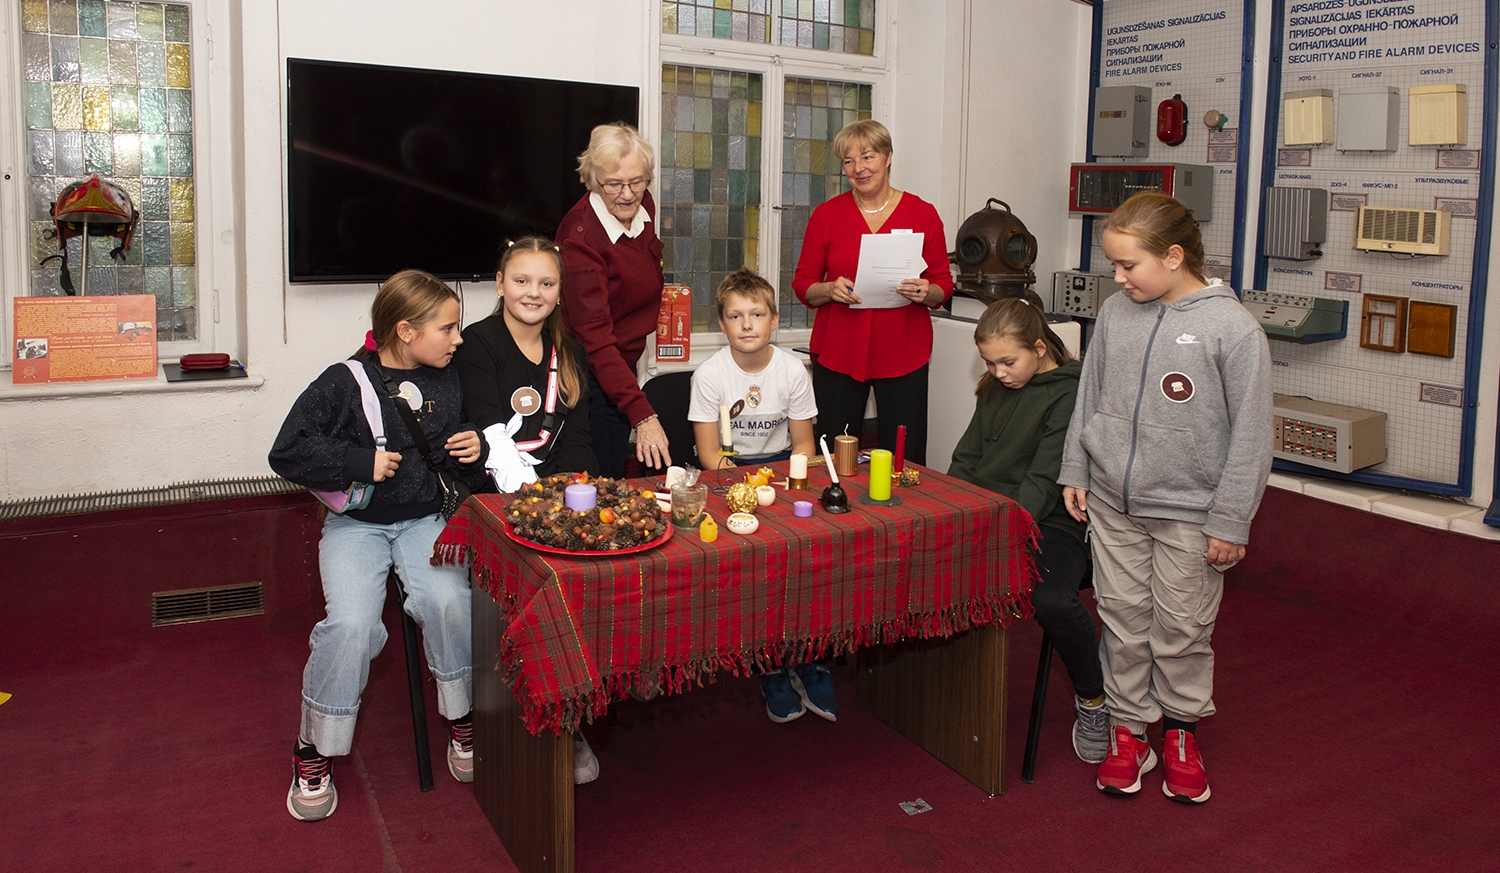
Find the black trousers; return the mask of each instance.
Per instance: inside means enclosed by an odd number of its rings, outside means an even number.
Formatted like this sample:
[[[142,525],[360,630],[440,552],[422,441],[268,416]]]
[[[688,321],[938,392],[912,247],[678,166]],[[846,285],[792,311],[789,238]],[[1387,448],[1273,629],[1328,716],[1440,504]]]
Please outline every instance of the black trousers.
[[[590,408],[589,412],[592,444],[597,461],[600,475],[617,479],[623,477],[626,458],[629,450],[629,439],[632,428],[627,418],[605,394],[591,372],[588,378]]]
[[[916,463],[926,465],[929,365],[925,364],[911,373],[899,377],[871,379],[863,382],[823,367],[814,355],[812,365],[812,377],[818,411],[816,436],[827,436],[831,451],[833,446],[832,437],[842,434],[861,435],[869,391],[874,388],[877,408],[877,423],[880,447],[895,451],[897,426],[906,425],[905,458]]]
[[[1086,573],[1089,558],[1086,545],[1067,532],[1045,525],[1039,525],[1038,547],[1034,554],[1040,578],[1032,593],[1035,619],[1048,635],[1065,666],[1077,695],[1086,699],[1104,694],[1102,673],[1094,618],[1081,601],[1079,587]]]

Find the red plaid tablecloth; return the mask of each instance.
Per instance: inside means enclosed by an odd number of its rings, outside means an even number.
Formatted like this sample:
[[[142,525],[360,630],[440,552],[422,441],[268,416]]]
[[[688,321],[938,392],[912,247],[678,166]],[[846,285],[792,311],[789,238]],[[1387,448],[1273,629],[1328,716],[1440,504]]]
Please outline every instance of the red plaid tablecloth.
[[[921,485],[894,489],[902,506],[868,507],[855,499],[869,488],[865,468],[845,482],[853,512],[834,516],[816,505],[829,473],[821,466],[810,469],[809,492],[779,492],[775,505],[758,508],[759,530],[746,538],[730,533],[723,522],[729,513],[723,497],[710,492],[708,510],[721,525],[718,541],[704,544],[694,531],[681,529],[658,549],[621,557],[564,557],[540,553],[511,541],[503,532],[504,495],[475,495],[453,519],[437,541],[434,562],[470,564],[477,584],[499,603],[506,622],[495,664],[517,696],[531,733],[572,731],[632,689],[677,692],[722,670],[745,676],[751,667],[809,660],[911,637],[948,636],[976,626],[1027,617],[1036,570],[1029,550],[1037,531],[1027,512],[1003,496],[921,467]],[[794,498],[814,501],[814,516],[804,519],[792,515]]]

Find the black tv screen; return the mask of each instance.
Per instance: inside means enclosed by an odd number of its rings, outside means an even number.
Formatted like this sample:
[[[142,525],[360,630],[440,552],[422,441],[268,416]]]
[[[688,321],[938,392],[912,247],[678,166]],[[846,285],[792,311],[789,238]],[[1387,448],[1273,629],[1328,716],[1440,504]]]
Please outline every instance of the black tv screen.
[[[295,59],[288,59],[288,122],[289,280],[293,282],[377,282],[404,268],[419,268],[446,279],[492,279],[500,243],[531,232],[552,236],[565,212],[585,193],[575,168],[594,125],[617,121],[637,124],[639,92],[633,87]]]

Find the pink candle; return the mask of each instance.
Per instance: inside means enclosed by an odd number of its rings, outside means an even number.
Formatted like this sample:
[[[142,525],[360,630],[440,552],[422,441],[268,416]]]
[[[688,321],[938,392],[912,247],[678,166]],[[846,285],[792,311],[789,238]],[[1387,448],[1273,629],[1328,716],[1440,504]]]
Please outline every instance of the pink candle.
[[[899,474],[904,470],[904,466],[906,434],[906,427],[904,424],[897,427],[896,444],[896,448],[894,454],[894,472]]]

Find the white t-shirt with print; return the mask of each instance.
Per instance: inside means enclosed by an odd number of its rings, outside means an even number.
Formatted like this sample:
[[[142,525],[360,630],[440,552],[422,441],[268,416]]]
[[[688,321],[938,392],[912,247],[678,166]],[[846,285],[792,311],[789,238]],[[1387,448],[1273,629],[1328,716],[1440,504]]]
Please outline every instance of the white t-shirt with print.
[[[695,370],[692,378],[691,401],[688,415],[689,421],[718,423],[720,403],[733,408],[737,401],[743,401],[743,408],[731,421],[734,448],[741,455],[753,458],[786,452],[792,446],[788,420],[812,420],[817,414],[811,379],[802,363],[794,356],[774,346],[771,361],[760,373],[747,373],[738,366],[733,357],[731,348],[726,345]]]

